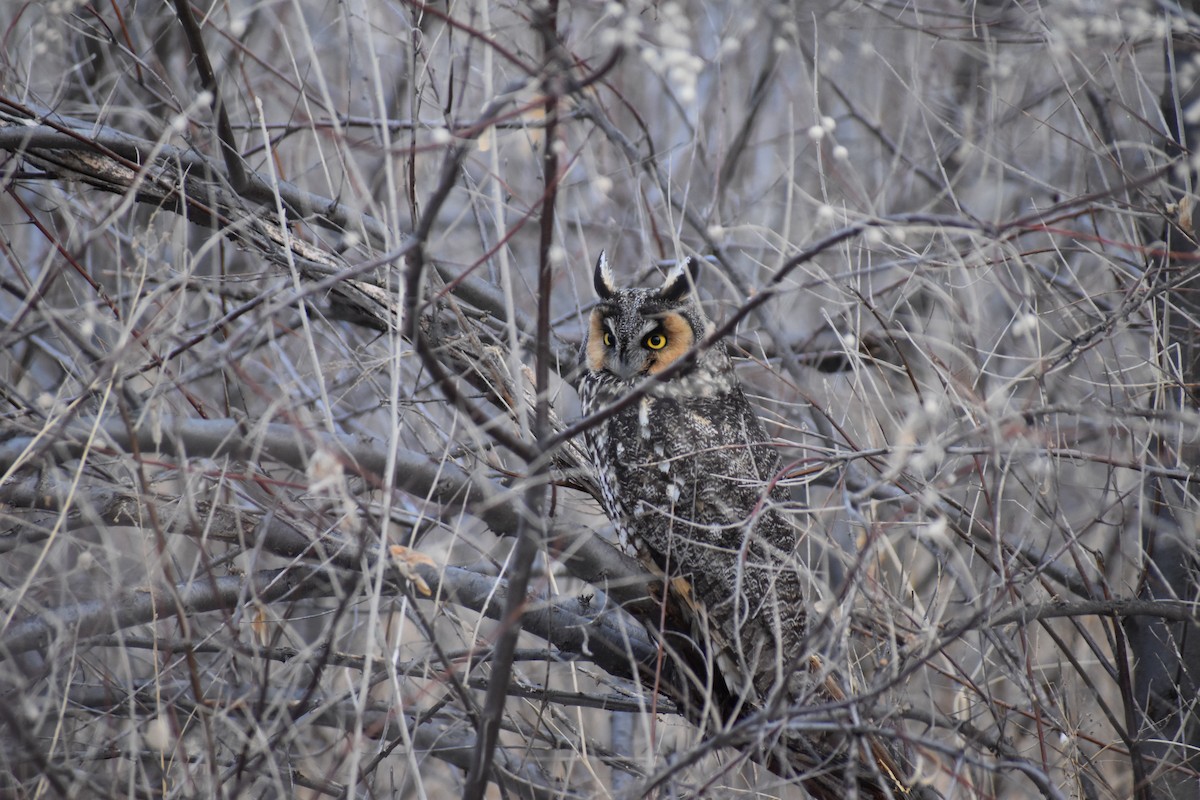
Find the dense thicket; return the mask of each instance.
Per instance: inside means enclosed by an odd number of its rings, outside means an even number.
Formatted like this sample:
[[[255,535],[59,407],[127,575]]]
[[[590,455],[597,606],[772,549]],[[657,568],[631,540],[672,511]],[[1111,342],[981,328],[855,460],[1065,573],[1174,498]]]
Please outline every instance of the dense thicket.
[[[646,2],[330,2],[186,4],[41,2],[0,7],[0,795],[159,797],[475,796],[486,790],[533,797],[804,796],[793,776],[754,746],[779,732],[868,727],[912,752],[930,789],[949,797],[1191,797],[1197,782],[1195,602],[1198,324],[1193,230],[1198,16],[1167,2]],[[782,456],[825,594],[815,606],[826,656],[860,678],[846,703],[770,710],[722,731],[677,707],[657,641],[642,624],[657,613],[640,566],[614,549],[582,451],[574,383],[594,260],[602,248],[630,284],[685,255],[707,258],[701,288]]]

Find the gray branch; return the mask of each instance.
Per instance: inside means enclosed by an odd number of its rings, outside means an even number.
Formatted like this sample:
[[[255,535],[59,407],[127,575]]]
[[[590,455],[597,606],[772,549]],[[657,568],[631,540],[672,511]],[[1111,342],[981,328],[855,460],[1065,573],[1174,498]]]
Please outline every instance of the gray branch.
[[[272,459],[303,472],[313,453],[322,450],[339,455],[345,466],[361,475],[377,477],[386,473],[388,454],[383,444],[346,435],[302,430],[290,425],[271,423],[252,425],[232,420],[162,418],[155,421],[143,418],[133,432],[118,420],[104,423],[93,438],[91,426],[80,422],[41,437],[23,433],[0,439],[0,473],[38,464],[41,457],[60,462],[83,458],[99,446],[129,453],[135,442],[140,453],[154,452],[179,458],[231,458],[239,460]],[[447,461],[438,462],[412,450],[395,450],[394,486],[410,494],[453,508],[465,508],[500,536],[514,536],[524,509],[518,492]],[[647,588],[656,580],[634,561],[589,531],[570,530],[560,526],[552,530],[550,544],[562,557],[563,564],[577,577],[603,589],[621,605],[653,603]]]
[[[83,639],[157,621],[176,609],[189,616],[215,611],[236,609],[250,597],[265,602],[291,599],[333,596],[354,588],[359,574],[304,566],[256,572],[248,576],[224,576],[90,600],[55,608],[17,619],[0,637],[0,661],[24,652],[47,649],[59,638]],[[637,665],[653,658],[657,649],[645,630],[620,609],[606,603],[602,595],[589,598],[530,598],[523,616],[523,628],[558,648],[567,658],[581,656],[593,661],[611,674],[637,680]],[[460,568],[419,564],[411,567],[430,588],[431,597],[455,603],[494,619],[502,619],[508,582]]]

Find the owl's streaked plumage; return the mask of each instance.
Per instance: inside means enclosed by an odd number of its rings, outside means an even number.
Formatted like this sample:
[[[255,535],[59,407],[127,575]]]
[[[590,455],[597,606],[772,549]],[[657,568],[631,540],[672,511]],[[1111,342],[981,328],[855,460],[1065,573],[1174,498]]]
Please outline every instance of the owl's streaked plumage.
[[[714,664],[730,695],[754,707],[780,689],[789,703],[822,702],[845,699],[835,678],[815,679],[804,651],[811,587],[798,554],[799,532],[785,511],[786,494],[779,484],[781,462],[740,385],[723,342],[697,353],[694,363],[665,380],[651,382],[645,396],[605,418],[585,434],[598,475],[605,512],[614,524],[621,544],[655,572],[669,578],[667,602],[684,614],[697,652]],[[690,259],[673,271],[658,288],[618,288],[603,252],[595,267],[594,284],[599,301],[590,316],[579,395],[586,415],[605,409],[685,355],[713,329],[693,290],[697,264]],[[787,737],[787,748],[801,751],[810,768],[805,787],[818,798],[844,795],[845,738],[833,736]],[[863,798],[906,796],[898,781],[875,779],[898,772],[889,749],[870,742],[875,772],[855,780]]]
[[[606,513],[614,523],[622,545],[657,570],[686,583],[708,622],[692,621],[701,648],[710,648],[730,690],[745,697],[765,697],[800,649],[805,630],[805,596],[795,558],[797,530],[781,509],[787,498],[778,484],[780,460],[743,392],[723,343],[718,343],[698,355],[693,366],[663,382],[655,382],[644,397],[600,423],[587,434],[589,449],[598,471]],[[658,289],[618,289],[602,253],[593,276],[599,302],[590,317],[580,398],[587,414],[611,404],[691,350],[712,328],[694,294],[693,283],[697,264],[691,260],[671,273]]]

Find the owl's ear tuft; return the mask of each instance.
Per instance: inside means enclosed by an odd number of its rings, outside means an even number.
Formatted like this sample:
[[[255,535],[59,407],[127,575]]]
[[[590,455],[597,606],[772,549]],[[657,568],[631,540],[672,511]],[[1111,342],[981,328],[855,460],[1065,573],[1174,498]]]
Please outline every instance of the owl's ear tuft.
[[[700,261],[689,256],[682,263],[678,263],[668,275],[657,292],[658,297],[664,301],[674,303],[682,299],[695,285],[700,266]]]
[[[601,300],[610,300],[617,291],[617,289],[606,254],[602,249],[595,266],[594,279],[594,286],[596,293]]]

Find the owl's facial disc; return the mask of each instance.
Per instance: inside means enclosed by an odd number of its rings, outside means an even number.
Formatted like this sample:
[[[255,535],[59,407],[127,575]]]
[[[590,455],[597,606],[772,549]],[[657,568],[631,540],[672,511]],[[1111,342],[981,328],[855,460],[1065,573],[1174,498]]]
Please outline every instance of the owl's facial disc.
[[[622,381],[635,382],[647,376],[659,373],[689,350],[694,342],[692,328],[683,316],[675,312],[667,312],[628,321],[626,325],[616,316],[608,316],[600,309],[595,309],[591,315],[587,348],[587,358],[589,369],[596,372],[607,371]]]
[[[647,370],[652,374],[656,374],[664,370],[689,351],[695,343],[693,329],[686,319],[678,313],[670,312],[659,318],[659,333],[665,340],[662,347],[656,349],[653,362]],[[653,334],[644,340],[653,350],[655,342],[651,341]]]

